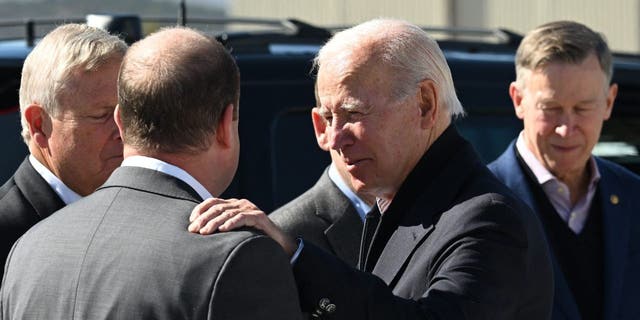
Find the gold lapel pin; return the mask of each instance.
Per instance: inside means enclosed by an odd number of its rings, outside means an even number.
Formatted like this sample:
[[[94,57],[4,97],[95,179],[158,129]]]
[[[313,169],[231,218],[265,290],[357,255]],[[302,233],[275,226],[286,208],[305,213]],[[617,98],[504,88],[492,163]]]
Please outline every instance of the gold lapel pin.
[[[610,201],[613,205],[617,205],[619,202],[619,198],[616,194],[610,196]]]

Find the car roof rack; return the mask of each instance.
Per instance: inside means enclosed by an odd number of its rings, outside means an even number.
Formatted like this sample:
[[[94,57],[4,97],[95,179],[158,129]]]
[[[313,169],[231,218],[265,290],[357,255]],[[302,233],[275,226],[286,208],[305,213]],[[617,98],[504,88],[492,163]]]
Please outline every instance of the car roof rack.
[[[187,25],[201,30],[213,36],[231,50],[235,52],[252,53],[269,52],[272,44],[309,45],[319,46],[325,43],[335,32],[345,29],[346,26],[323,28],[292,18],[282,20],[274,19],[228,18],[217,18],[177,17],[140,17],[129,14],[91,14],[83,18],[55,19],[30,19],[15,21],[0,21],[0,27],[17,27],[24,26],[24,37],[27,46],[34,46],[37,36],[36,27],[43,26],[53,27],[58,24],[67,23],[87,23],[106,29],[115,34],[121,35],[126,42],[132,43],[143,37],[142,23],[150,23],[160,25]],[[470,52],[489,52],[512,51],[521,42],[522,36],[512,31],[505,29],[490,29],[435,27],[421,27],[440,42],[444,49],[452,49]]]

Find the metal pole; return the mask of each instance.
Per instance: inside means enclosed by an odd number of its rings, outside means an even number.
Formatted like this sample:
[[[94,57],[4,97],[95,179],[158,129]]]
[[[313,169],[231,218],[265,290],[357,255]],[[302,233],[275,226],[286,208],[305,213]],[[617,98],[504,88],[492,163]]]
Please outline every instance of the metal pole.
[[[180,3],[179,13],[178,20],[178,24],[182,26],[186,26],[187,22],[186,17],[186,7],[185,0],[181,0]]]

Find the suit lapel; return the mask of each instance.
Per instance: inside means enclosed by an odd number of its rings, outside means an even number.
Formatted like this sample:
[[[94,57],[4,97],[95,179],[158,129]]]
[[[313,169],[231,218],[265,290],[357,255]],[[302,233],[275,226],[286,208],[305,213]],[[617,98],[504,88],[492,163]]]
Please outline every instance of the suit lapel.
[[[353,208],[349,207],[346,212],[342,215],[324,231],[327,239],[337,256],[355,266],[357,264],[358,250],[358,246],[360,239],[361,231],[363,227],[363,222]],[[346,244],[354,244],[352,245],[344,245]]]
[[[630,233],[630,215],[633,210],[628,199],[623,197],[630,195],[628,190],[623,190],[623,185],[616,178],[616,173],[612,171],[604,162],[598,160],[598,167],[601,172],[601,179],[598,185],[600,189],[600,199],[594,199],[602,202],[602,208],[604,251],[604,279],[605,283],[604,302],[604,319],[613,319],[618,309],[618,302],[622,300],[620,296],[624,279],[624,272],[628,257]]]
[[[462,186],[471,172],[479,168],[484,169],[477,155],[468,142],[460,137],[454,127],[450,127],[447,134],[440,137],[448,141],[432,145],[429,151],[410,175],[383,216],[383,224],[387,214],[401,213],[401,218],[395,229],[386,243],[371,273],[380,277],[392,288],[402,275],[402,271],[415,251],[431,232],[439,216],[450,207]],[[419,191],[414,197],[408,197],[398,196],[406,189]],[[377,235],[372,245],[381,245]],[[427,156],[434,157],[427,160]],[[390,212],[397,209],[399,212]]]
[[[325,220],[332,222],[324,231],[327,240],[337,256],[348,263],[353,266],[357,264],[358,250],[363,223],[350,201],[329,178],[328,170],[325,171],[314,188],[317,188],[316,213]]]
[[[65,206],[64,202],[61,199],[38,172],[33,167],[28,159],[25,159],[16,172],[14,176],[15,183],[29,203],[33,207],[40,219],[44,219],[54,212]]]
[[[419,224],[410,226],[399,226],[390,239],[382,252],[378,261],[373,269],[372,273],[378,276],[392,288],[401,276],[401,271],[419,245],[430,233],[433,229],[433,224],[425,227]]]

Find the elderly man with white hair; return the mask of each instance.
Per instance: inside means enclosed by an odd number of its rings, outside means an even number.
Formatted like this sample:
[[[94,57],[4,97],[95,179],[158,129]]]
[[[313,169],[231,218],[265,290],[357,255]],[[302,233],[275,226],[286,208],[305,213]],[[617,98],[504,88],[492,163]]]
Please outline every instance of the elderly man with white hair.
[[[451,119],[464,112],[456,96],[450,71],[443,54],[436,42],[418,27],[402,21],[381,19],[367,22],[336,34],[320,51],[317,58],[317,107],[313,109],[313,119],[317,141],[338,153],[346,166],[351,183],[358,192],[365,191],[376,196],[377,204],[366,218],[360,249],[359,271],[302,239],[297,243],[277,228],[266,215],[245,201],[209,199],[192,214],[191,230],[206,233],[216,230],[224,231],[244,225],[256,226],[277,240],[291,256],[302,308],[316,318],[353,319],[547,319],[550,315],[553,292],[550,260],[540,223],[534,214],[488,171],[470,144],[460,136]]]

